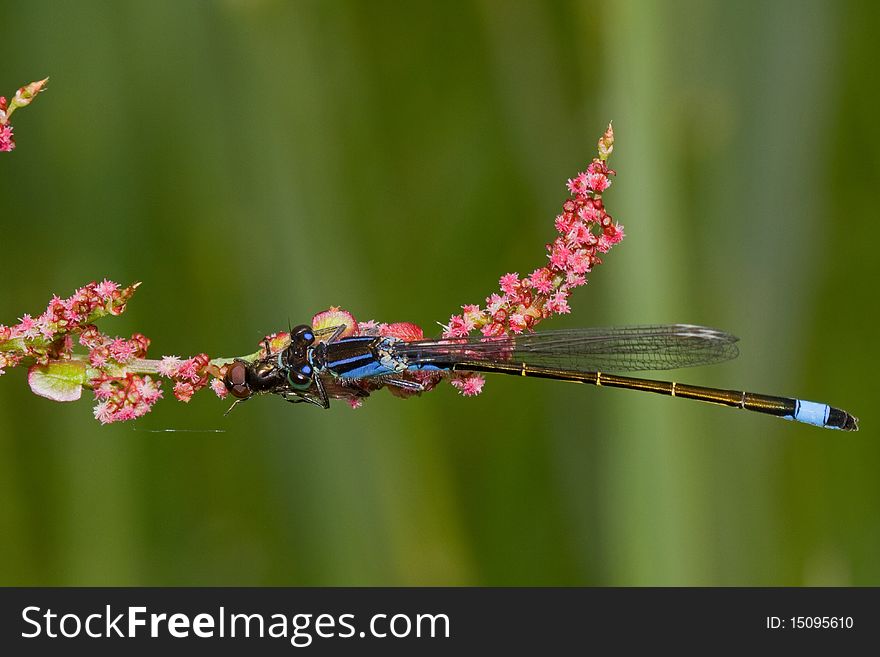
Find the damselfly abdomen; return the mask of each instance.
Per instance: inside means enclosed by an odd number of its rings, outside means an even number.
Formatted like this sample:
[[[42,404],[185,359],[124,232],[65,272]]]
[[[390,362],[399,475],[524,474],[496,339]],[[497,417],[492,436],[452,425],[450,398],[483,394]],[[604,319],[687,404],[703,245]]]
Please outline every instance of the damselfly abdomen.
[[[383,386],[416,393],[431,388],[442,375],[454,372],[496,373],[550,379],[649,392],[734,407],[822,427],[851,431],[859,429],[857,419],[842,409],[801,399],[624,376],[621,372],[666,370],[717,363],[737,357],[736,337],[721,331],[699,326],[678,324],[609,328],[571,329],[495,337],[473,337],[406,341],[390,336],[368,335],[340,338],[345,326],[315,331],[304,325],[292,330],[290,344],[274,354],[266,344],[266,356],[254,362],[236,361],[227,367],[224,379],[227,389],[240,401],[261,393],[274,393],[293,403],[306,402],[329,408],[331,398],[360,398]]]

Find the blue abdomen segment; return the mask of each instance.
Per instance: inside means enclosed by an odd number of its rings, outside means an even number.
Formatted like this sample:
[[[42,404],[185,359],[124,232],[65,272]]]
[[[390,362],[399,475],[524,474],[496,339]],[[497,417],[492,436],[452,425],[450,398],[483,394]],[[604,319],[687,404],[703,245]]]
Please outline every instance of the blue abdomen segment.
[[[792,419],[819,427],[849,431],[858,431],[858,418],[839,408],[819,403],[803,400],[795,400],[795,411]]]
[[[448,366],[439,366],[435,364],[431,363],[420,363],[416,364],[412,364],[408,366],[408,371],[446,371],[450,369]]]
[[[349,379],[365,379],[383,376],[395,373],[395,370],[382,364],[377,360],[373,358],[368,360],[362,365],[353,369],[347,370],[344,374],[344,378]]]
[[[824,428],[841,428],[828,423],[831,411],[831,407],[826,404],[803,400],[796,399],[795,404],[794,413],[785,417],[792,420]]]
[[[389,375],[399,373],[399,370],[382,364],[380,361],[373,359],[354,369],[349,370],[344,374],[345,378],[371,378]],[[409,371],[440,371],[448,369],[439,367],[433,364],[413,364],[405,368]]]

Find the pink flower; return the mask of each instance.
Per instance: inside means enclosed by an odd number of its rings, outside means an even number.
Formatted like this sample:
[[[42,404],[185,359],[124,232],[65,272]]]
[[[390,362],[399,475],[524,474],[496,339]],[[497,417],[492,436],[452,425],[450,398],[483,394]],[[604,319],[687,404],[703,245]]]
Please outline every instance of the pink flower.
[[[179,381],[174,385],[173,392],[175,397],[182,402],[188,403],[191,399],[195,391],[195,390],[192,384],[188,382]]]
[[[568,261],[569,256],[571,252],[561,239],[557,238],[552,247],[549,257],[551,267],[557,269],[564,269]]]
[[[95,406],[93,411],[95,419],[99,420],[102,425],[110,423],[114,421],[114,407],[107,401],[102,401]]]
[[[91,349],[89,356],[89,360],[91,365],[96,368],[101,369],[107,364],[108,354],[107,349],[102,347]]]
[[[158,365],[157,370],[160,375],[169,378],[175,377],[181,365],[181,361],[179,357],[173,356],[163,356]]]
[[[459,390],[460,394],[470,397],[480,394],[485,383],[485,379],[480,374],[464,374],[451,379],[450,383]]]
[[[363,404],[363,397],[349,397],[345,399],[352,409],[356,409],[360,408]]]
[[[40,329],[38,323],[32,318],[30,314],[24,314],[22,318],[20,318],[20,323],[12,328],[14,337],[33,338],[40,334]]]
[[[577,250],[569,255],[566,265],[567,270],[578,274],[582,274],[590,271],[591,265],[591,259],[588,253],[583,250]]]
[[[593,159],[585,170],[567,182],[571,196],[562,203],[562,213],[555,217],[554,225],[560,236],[547,245],[548,265],[535,270],[523,280],[516,274],[507,273],[498,281],[502,294],[493,294],[486,298],[486,307],[482,311],[477,307],[465,307],[464,315],[452,317],[444,335],[448,337],[458,337],[466,335],[476,328],[486,337],[498,337],[530,330],[539,322],[553,314],[570,313],[568,298],[571,289],[587,283],[586,275],[596,265],[601,263],[596,252],[607,250],[621,238],[603,204],[602,194],[610,185],[614,171],[608,167],[606,160],[613,149],[614,137],[610,124],[598,143],[598,157]]]
[[[135,351],[132,345],[128,341],[121,338],[117,338],[109,344],[109,350],[112,357],[118,362],[123,364],[129,361],[134,357]]]
[[[590,235],[592,234],[587,226],[582,222],[577,222],[572,227],[565,235],[565,238],[574,248],[586,242]]]
[[[134,419],[138,417],[133,406],[126,405],[119,408],[114,415],[111,421],[126,421]]]
[[[616,244],[623,240],[625,236],[624,227],[620,224],[615,224],[612,228],[606,229],[605,233],[609,238],[613,244]]]
[[[114,379],[109,377],[102,377],[92,381],[93,391],[94,394],[97,399],[108,399],[115,393],[116,389],[114,385]]]
[[[555,226],[557,231],[562,234],[566,233],[571,229],[575,219],[574,215],[570,213],[564,213],[557,216],[555,222]]]
[[[578,287],[586,284],[586,278],[584,275],[572,272],[568,272],[566,275],[566,285],[570,288],[574,287]]]
[[[548,294],[552,288],[552,275],[549,269],[545,267],[534,270],[529,279],[533,288],[543,294]]]
[[[195,358],[191,358],[185,360],[180,364],[174,377],[178,379],[187,379],[191,382],[195,382],[199,380],[200,376],[198,369],[198,364]]]
[[[142,416],[151,410],[152,405],[162,396],[161,390],[148,376],[142,377],[135,374],[129,373],[119,377],[102,374],[91,382],[95,396],[100,401],[94,408],[95,417],[103,424],[134,419]]]
[[[522,333],[527,327],[527,321],[526,316],[522,313],[512,313],[509,318],[509,327],[511,331],[517,334]]]
[[[225,385],[222,380],[218,378],[214,378],[210,384],[211,388],[220,399],[225,399],[228,393],[228,391]]]
[[[613,246],[621,241],[624,237],[623,227],[618,224],[614,226],[607,228],[599,238],[598,244],[596,248],[602,253],[608,252],[611,248]]]
[[[15,147],[15,143],[13,135],[13,127],[9,124],[0,126],[0,152],[11,152]]]
[[[493,315],[501,309],[503,305],[507,303],[507,299],[495,293],[486,298],[487,307],[486,311],[489,315]]]
[[[568,294],[565,290],[560,290],[553,294],[548,300],[547,307],[552,313],[561,314],[566,314],[570,313],[570,308],[567,301]]]
[[[158,382],[154,382],[148,375],[141,379],[136,379],[134,385],[136,391],[140,396],[141,400],[149,407],[156,403],[162,396],[162,392],[159,386]]]
[[[443,337],[464,337],[468,335],[469,331],[473,329],[473,324],[469,325],[462,315],[454,315],[450,317],[449,324],[444,328]]]
[[[512,295],[516,293],[519,282],[519,278],[517,273],[508,273],[499,278],[499,284],[501,289],[505,294]]]
[[[610,178],[602,173],[595,173],[593,174],[586,174],[586,186],[592,191],[596,193],[603,193],[611,184]]]
[[[475,326],[483,321],[483,313],[479,306],[474,304],[462,306],[463,311],[463,316],[466,322]]]
[[[574,179],[568,179],[567,186],[571,194],[576,196],[581,195],[585,195],[590,189],[588,182],[587,174],[583,173],[579,173]]]
[[[51,340],[55,332],[53,325],[54,323],[48,310],[37,319],[37,322],[41,335],[48,340]]]
[[[151,410],[151,405],[143,401],[138,401],[131,407],[133,414],[135,418],[141,417]]]
[[[504,323],[499,321],[494,321],[481,329],[482,334],[487,337],[500,337],[506,333],[506,328]]]
[[[110,300],[115,292],[119,289],[120,285],[105,278],[101,283],[95,286],[95,291],[103,300]]]
[[[591,224],[600,222],[603,213],[591,203],[586,203],[578,212],[578,216],[584,223]]]
[[[148,348],[151,342],[151,340],[145,336],[139,333],[136,333],[131,336],[129,343],[133,351],[134,358],[146,358]]]

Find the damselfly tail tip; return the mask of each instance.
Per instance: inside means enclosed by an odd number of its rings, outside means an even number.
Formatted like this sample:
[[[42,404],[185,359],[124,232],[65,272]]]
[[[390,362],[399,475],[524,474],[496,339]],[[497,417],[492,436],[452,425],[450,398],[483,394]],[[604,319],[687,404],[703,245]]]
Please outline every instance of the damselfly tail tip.
[[[859,431],[858,418],[841,409],[833,407],[829,407],[827,419],[824,425],[825,427],[837,429],[845,431]]]

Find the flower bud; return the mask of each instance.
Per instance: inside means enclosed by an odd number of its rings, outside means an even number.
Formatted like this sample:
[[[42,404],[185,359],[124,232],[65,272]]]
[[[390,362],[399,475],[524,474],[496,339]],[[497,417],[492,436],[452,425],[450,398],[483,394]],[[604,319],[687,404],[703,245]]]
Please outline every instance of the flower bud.
[[[598,142],[598,152],[600,160],[606,161],[613,151],[614,137],[613,128],[611,123],[609,123],[608,127]]]
[[[49,78],[45,78],[45,79],[31,83],[23,87],[19,88],[12,100],[11,105],[13,107],[23,107],[31,103],[35,96],[39,93],[44,90]]]

